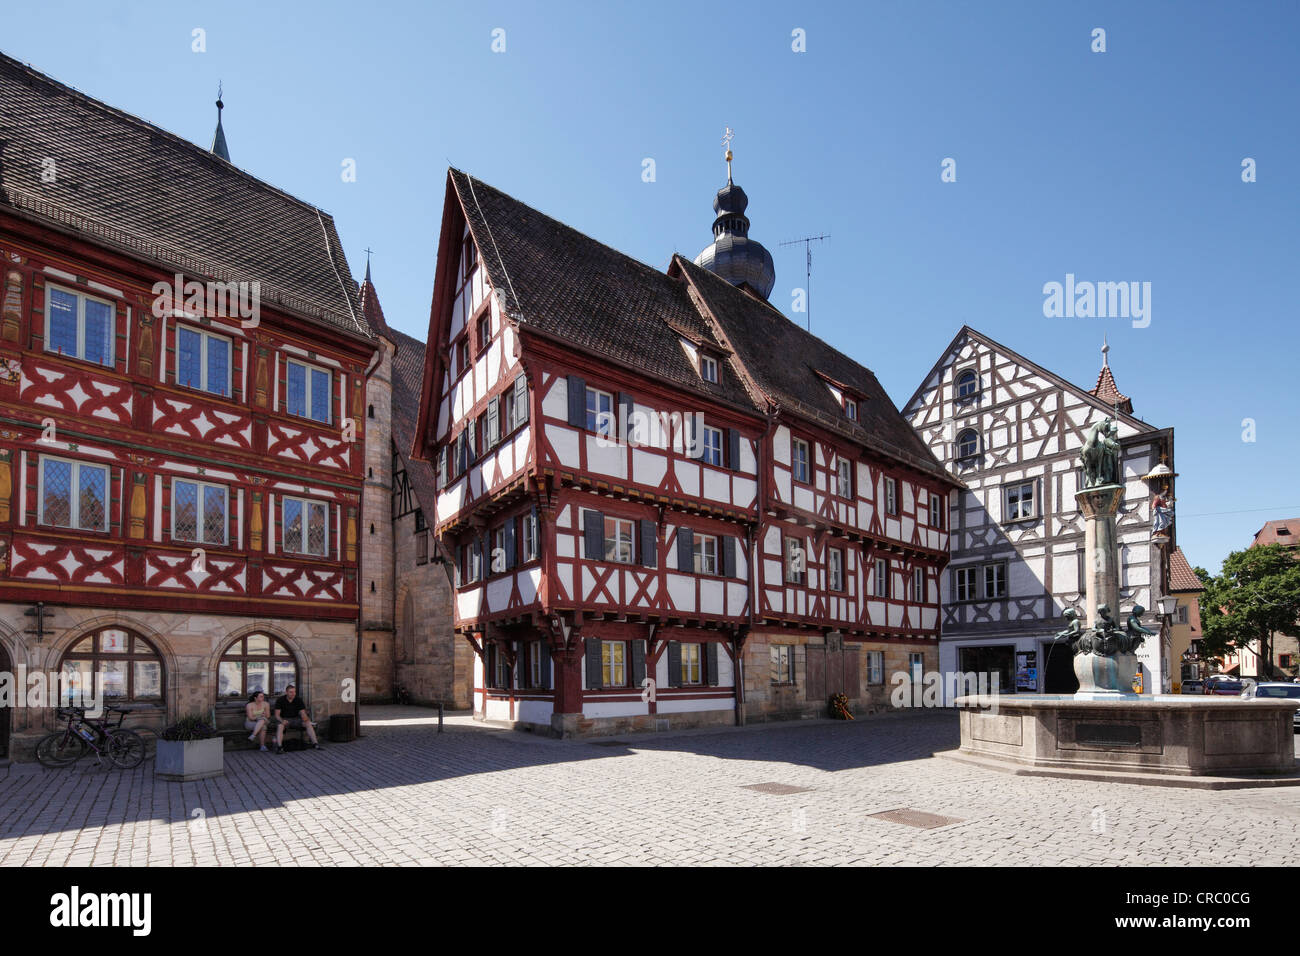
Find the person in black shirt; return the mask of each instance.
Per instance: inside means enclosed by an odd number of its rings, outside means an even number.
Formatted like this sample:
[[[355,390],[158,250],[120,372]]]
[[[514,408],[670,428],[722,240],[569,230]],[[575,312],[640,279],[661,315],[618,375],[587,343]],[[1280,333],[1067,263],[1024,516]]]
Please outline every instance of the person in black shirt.
[[[320,749],[311,718],[305,703],[297,694],[295,685],[289,684],[284,694],[277,699],[274,710],[277,723],[275,754],[283,753],[282,743],[285,726],[303,729],[315,749]]]

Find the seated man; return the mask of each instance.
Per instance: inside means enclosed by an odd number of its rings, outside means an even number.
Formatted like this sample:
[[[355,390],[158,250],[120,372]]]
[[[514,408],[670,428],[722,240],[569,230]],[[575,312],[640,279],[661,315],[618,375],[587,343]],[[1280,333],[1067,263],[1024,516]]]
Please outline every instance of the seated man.
[[[277,723],[275,754],[283,753],[283,736],[286,726],[303,729],[315,749],[321,749],[315,733],[311,718],[305,703],[297,694],[295,685],[291,684],[285,689],[285,694],[277,699],[274,711]]]

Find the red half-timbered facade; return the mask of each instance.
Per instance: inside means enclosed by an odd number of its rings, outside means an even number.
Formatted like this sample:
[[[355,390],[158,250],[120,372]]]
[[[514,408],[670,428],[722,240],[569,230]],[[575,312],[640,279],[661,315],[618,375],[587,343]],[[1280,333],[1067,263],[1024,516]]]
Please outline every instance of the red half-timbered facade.
[[[932,655],[938,632],[938,574],[947,558],[946,500],[954,485],[900,416],[871,373],[792,324],[761,297],[677,256],[666,273],[648,268],[454,169],[448,178],[415,455],[436,463],[438,493],[435,535],[455,578],[454,627],[476,651],[475,713],[565,735],[825,713],[829,694],[841,691],[866,708],[884,705],[886,668],[910,666],[906,654]]]
[[[358,541],[366,432],[365,385],[375,348],[331,220],[316,209],[273,189],[197,147],[0,56],[0,124],[5,130],[0,222],[0,667],[58,673],[84,655],[105,682],[105,690],[156,724],[180,712],[239,711],[253,689],[273,693],[297,681],[317,717],[351,708],[340,691],[354,670],[358,605]],[[20,712],[16,740],[41,733],[44,714]]]

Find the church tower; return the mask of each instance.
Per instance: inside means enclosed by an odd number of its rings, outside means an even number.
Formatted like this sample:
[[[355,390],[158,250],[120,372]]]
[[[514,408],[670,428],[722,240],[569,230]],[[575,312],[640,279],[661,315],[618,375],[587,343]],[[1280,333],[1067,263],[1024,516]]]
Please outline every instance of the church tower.
[[[744,190],[732,181],[731,163],[733,155],[730,146],[732,131],[728,128],[724,138],[728,176],[727,184],[717,192],[713,205],[716,217],[713,226],[714,241],[695,258],[694,263],[740,287],[747,287],[764,299],[768,298],[774,285],[775,275],[773,258],[765,247],[748,236],[750,223],[745,214],[749,200]]]

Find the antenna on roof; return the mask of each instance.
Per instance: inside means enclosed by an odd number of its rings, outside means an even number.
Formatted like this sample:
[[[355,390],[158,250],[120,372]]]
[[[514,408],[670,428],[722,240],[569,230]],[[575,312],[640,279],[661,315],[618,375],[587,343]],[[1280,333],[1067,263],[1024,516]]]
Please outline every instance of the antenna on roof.
[[[801,243],[805,244],[806,264],[806,281],[804,302],[807,322],[807,329],[811,331],[810,291],[812,258],[811,243],[815,241],[829,240],[830,234],[811,236],[780,243],[781,247],[795,245]]]

